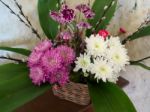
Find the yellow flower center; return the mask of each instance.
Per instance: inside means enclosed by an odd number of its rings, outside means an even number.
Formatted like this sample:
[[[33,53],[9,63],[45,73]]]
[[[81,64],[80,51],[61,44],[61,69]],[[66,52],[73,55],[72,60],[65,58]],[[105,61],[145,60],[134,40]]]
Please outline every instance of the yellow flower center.
[[[81,62],[80,62],[83,67],[86,67],[88,63],[87,62],[86,60],[81,60]]]

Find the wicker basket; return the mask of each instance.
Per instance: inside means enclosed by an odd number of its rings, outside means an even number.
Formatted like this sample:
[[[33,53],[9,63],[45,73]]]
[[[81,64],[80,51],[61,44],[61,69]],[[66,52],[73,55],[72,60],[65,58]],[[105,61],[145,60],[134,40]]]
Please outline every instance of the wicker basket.
[[[60,99],[64,99],[75,103],[81,105],[86,105],[90,104],[90,98],[88,90],[88,86],[87,85],[71,82],[62,87],[57,86],[59,85],[54,85],[52,89],[55,96],[59,97]]]

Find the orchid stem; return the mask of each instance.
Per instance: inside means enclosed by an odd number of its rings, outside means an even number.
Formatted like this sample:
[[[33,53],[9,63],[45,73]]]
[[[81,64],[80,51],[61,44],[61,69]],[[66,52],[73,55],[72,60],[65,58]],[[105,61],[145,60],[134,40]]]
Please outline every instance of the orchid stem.
[[[113,3],[115,0],[112,0],[108,6],[104,11],[100,19],[97,23],[95,28],[94,29],[93,33],[94,33],[95,35],[96,31],[102,22],[105,16],[111,7]]]
[[[24,61],[22,60],[9,57],[0,56],[0,59],[2,59],[14,61],[20,63],[24,63]]]
[[[20,12],[19,11],[20,15],[22,15],[24,17],[28,24],[29,24],[30,28],[35,35],[41,40],[41,38],[39,34],[35,28],[33,26],[26,15],[24,13],[22,9],[22,6],[15,0],[14,1]]]
[[[131,61],[131,63],[138,63],[145,60],[150,59],[150,56],[146,57],[142,59],[135,61]]]
[[[40,35],[38,33],[35,28],[32,25],[27,16],[26,17],[22,9],[22,6],[20,4],[18,4],[18,2],[15,0],[14,1],[20,12],[19,11],[20,15],[15,12],[10,8],[11,7],[1,0],[0,1],[4,6],[10,10],[11,13],[16,16],[19,19],[20,22],[22,22],[26,27],[30,28],[32,30],[32,33],[34,33],[37,36],[37,38],[41,40],[41,38]],[[22,15],[25,18],[26,22],[19,16]],[[28,22],[26,23],[26,22]],[[28,24],[27,24],[28,23]]]

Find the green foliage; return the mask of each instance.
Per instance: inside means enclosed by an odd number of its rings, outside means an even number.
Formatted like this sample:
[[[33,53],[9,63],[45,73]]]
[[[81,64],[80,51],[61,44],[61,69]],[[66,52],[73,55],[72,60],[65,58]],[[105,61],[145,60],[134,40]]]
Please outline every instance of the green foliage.
[[[57,10],[56,5],[57,4],[57,0],[38,0],[38,10],[40,23],[43,30],[46,35],[49,39],[54,39],[56,36],[58,28],[58,23],[57,23],[53,20],[50,18],[49,14],[50,10]]]
[[[94,108],[95,112],[136,112],[136,111],[133,105],[126,94],[116,85],[112,83],[109,83],[99,82],[99,84],[92,82],[90,82],[88,83],[90,94]]]
[[[18,107],[32,100],[38,96],[42,94],[47,90],[50,89],[50,86],[45,86],[45,85],[40,87],[34,86],[29,78],[29,72],[27,66],[26,68],[26,64],[6,64],[4,65],[0,65],[0,111],[3,112],[11,112]]]
[[[100,21],[102,18],[102,17],[106,17],[106,19],[102,20],[101,23],[97,29],[96,32],[98,32],[98,30],[102,29],[106,29],[106,28],[109,23],[111,19],[114,15],[116,8],[117,0],[96,0],[95,1],[92,8],[95,12],[96,15],[95,15],[94,19],[92,19],[89,21],[94,28],[99,20]],[[111,8],[107,8],[109,9],[104,11],[104,7],[107,6]],[[88,36],[93,32],[89,31],[87,32],[88,34]],[[115,4],[113,5],[111,5],[113,1],[115,1]]]
[[[123,43],[124,45],[127,41],[131,41],[137,39],[142,38],[146,36],[149,36],[150,34],[150,26],[146,26],[148,27],[144,27],[137,31],[138,32],[132,33],[134,34],[128,37],[126,37],[128,38],[124,40]]]
[[[30,51],[26,49],[21,48],[17,48],[5,47],[0,47],[0,50],[10,51],[13,52],[27,56],[29,56],[31,52],[32,51]]]

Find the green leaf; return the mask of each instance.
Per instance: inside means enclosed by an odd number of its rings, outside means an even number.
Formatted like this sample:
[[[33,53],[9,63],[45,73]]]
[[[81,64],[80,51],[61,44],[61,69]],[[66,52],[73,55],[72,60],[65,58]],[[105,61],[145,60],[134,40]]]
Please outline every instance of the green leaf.
[[[100,82],[98,84],[93,82],[90,82],[88,83],[90,94],[94,108],[95,112],[137,112],[134,107],[127,95],[116,85],[112,83],[108,83]]]
[[[21,48],[17,48],[5,47],[0,47],[0,50],[10,51],[13,52],[27,56],[29,56],[31,52],[32,51],[30,51],[26,49]]]
[[[48,84],[47,86],[45,85],[38,87],[33,85],[30,79],[29,78],[29,72],[27,67],[26,64],[7,64],[3,65],[0,65],[0,111],[3,112],[11,112],[18,107],[32,100],[38,96],[42,94],[47,90],[51,88],[50,87]]]
[[[131,41],[137,39],[142,38],[146,36],[149,36],[150,34],[150,26],[147,26],[140,29],[140,30],[134,33],[132,33],[134,34],[130,36],[125,39],[122,43],[124,44],[128,41]]]
[[[93,27],[95,27],[97,23],[102,17],[104,13],[102,12],[104,12],[104,8],[105,6],[109,6],[112,2],[113,1],[115,1],[115,4],[114,5],[110,7],[108,11],[106,11],[105,15],[106,19],[102,21],[101,25],[97,28],[96,32],[98,32],[98,30],[102,29],[106,29],[106,28],[114,14],[116,9],[117,0],[95,0],[94,4],[93,4],[92,8],[95,12],[95,16],[94,19],[93,19],[89,21]],[[91,32],[88,32],[89,35]]]
[[[40,23],[43,30],[47,37],[51,39],[54,39],[56,36],[58,28],[58,23],[57,23],[53,20],[50,18],[49,14],[50,10],[57,10],[56,6],[57,2],[57,0],[38,0],[38,10]]]

